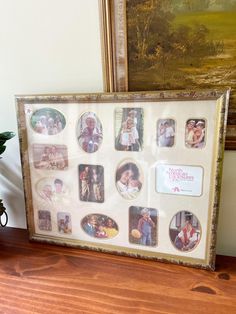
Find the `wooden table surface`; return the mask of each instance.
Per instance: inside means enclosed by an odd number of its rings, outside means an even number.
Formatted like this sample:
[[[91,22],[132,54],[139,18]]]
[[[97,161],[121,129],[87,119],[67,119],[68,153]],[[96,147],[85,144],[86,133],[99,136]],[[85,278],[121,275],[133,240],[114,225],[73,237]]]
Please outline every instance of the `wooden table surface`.
[[[26,230],[10,228],[1,228],[0,233],[0,246],[1,250],[0,267],[0,313],[106,313],[224,313],[236,313],[236,259],[217,255],[217,263],[216,272],[212,272],[179,266],[95,252],[29,242]]]

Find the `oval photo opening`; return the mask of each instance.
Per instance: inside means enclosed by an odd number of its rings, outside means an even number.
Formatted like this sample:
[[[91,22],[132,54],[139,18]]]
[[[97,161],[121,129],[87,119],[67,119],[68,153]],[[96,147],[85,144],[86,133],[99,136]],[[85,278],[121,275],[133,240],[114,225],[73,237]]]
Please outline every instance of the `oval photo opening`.
[[[139,194],[142,187],[143,182],[140,168],[138,167],[136,163],[127,160],[118,165],[118,167],[116,171],[116,186],[119,193],[124,199],[131,200],[136,198]]]
[[[183,252],[187,252],[191,251],[195,249],[199,243],[201,238],[201,227],[200,223],[198,219],[193,213],[186,211],[181,211],[176,214],[172,219],[170,224],[169,231],[170,239],[175,248]]]
[[[62,113],[61,114],[58,110],[51,108],[41,108],[43,109],[36,110],[31,117],[31,124],[34,131],[40,134],[47,135],[55,135],[59,133],[64,129],[66,124],[66,120]]]
[[[118,233],[118,226],[116,222],[111,218],[105,215],[94,213],[96,214],[91,214],[84,217],[81,222],[81,225],[83,229],[89,236],[100,239],[105,239],[114,238]]]
[[[50,203],[57,202],[61,203],[62,202],[67,202],[68,200],[68,196],[69,192],[67,187],[63,180],[57,177],[47,177],[40,179],[36,184],[36,190],[39,197],[43,200]]]
[[[77,136],[80,147],[86,152],[88,153],[92,153],[96,152],[99,148],[102,142],[103,136],[103,132],[102,125],[99,119],[95,113],[91,112],[85,112],[80,118],[78,122],[77,131]]]

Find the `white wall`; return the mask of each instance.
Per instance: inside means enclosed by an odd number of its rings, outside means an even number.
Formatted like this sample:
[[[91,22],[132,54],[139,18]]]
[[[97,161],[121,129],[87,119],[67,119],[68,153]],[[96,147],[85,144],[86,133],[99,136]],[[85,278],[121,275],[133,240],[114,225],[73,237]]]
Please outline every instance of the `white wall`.
[[[103,90],[98,7],[98,0],[0,0],[0,41],[1,45],[0,52],[0,132],[7,130],[17,131],[14,96],[16,94],[91,92]],[[8,142],[8,146],[0,165],[0,194],[7,206],[9,217],[9,226],[14,226],[22,228],[26,227],[18,140],[15,138]],[[234,225],[236,218],[236,212],[235,208],[236,198],[234,187],[236,180],[236,152],[226,152],[224,166],[224,170],[217,250],[219,254],[236,255],[236,229]]]
[[[99,25],[98,0],[0,0],[0,132],[7,130],[17,131],[14,94],[20,94],[88,92],[103,91]],[[19,152],[18,139],[15,138],[8,142],[8,147],[0,164],[0,194],[8,208],[9,218],[9,226],[26,227]]]
[[[224,166],[222,182],[221,201],[219,217],[218,229],[217,238],[217,250],[218,254],[220,254],[232,256],[236,256],[236,229],[235,225],[236,221],[236,168],[236,151],[225,151]]]

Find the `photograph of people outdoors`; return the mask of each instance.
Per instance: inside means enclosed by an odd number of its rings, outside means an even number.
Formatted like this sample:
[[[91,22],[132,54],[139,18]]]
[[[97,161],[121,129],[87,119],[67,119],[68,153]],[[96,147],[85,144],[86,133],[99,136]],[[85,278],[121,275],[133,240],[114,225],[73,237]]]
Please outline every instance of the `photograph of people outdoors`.
[[[175,248],[179,250],[187,252],[193,250],[198,244],[200,240],[201,236],[201,227],[199,222],[196,216],[191,213],[187,211],[181,211],[176,214],[171,221],[169,231],[171,241]]]
[[[116,173],[116,186],[118,191],[122,197],[128,200],[135,199],[138,195],[142,187],[142,175],[140,170],[136,163],[125,160],[119,165],[117,170]]]
[[[143,108],[117,108],[115,111],[115,129],[116,133],[115,138],[115,146],[116,150],[123,151],[141,151],[143,142]]]
[[[61,132],[64,128],[66,124],[66,121],[64,116],[58,110],[51,108],[43,108],[36,111],[35,111],[31,117],[31,124],[34,130],[38,133],[45,135],[55,135]]]
[[[79,197],[81,201],[92,202],[96,202],[100,203],[104,202],[104,171],[103,166],[95,165],[79,165]]]
[[[236,107],[236,95],[235,91],[236,81],[236,0],[154,0],[126,0],[127,35],[128,57],[128,75],[129,91],[179,89],[208,88],[228,86],[232,86],[231,107]]]
[[[102,125],[99,119],[94,112],[85,112],[80,118],[78,122],[77,131],[77,138],[80,146],[85,152],[90,153],[96,152],[99,148],[102,142],[103,134]]]
[[[157,244],[157,232],[158,217],[157,210],[152,208],[140,207],[131,206],[129,209],[129,241],[134,244],[139,244],[147,246],[156,246]]]
[[[100,214],[90,214],[83,218],[81,225],[84,231],[90,236],[96,238],[104,239],[107,238],[114,238],[118,233],[118,226],[116,222],[108,216]]]
[[[185,143],[186,147],[191,148],[203,148],[205,145],[206,122],[204,119],[190,119],[186,121],[185,136]]]

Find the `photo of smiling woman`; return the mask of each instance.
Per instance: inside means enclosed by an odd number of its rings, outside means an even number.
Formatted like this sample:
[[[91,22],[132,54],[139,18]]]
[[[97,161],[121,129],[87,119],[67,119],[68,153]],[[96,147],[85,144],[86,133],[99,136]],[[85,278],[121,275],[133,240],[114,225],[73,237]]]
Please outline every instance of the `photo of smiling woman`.
[[[122,197],[128,200],[135,199],[138,195],[142,187],[141,173],[140,170],[137,165],[133,162],[128,161],[124,161],[119,165],[117,170],[116,173],[116,186],[118,191]]]

